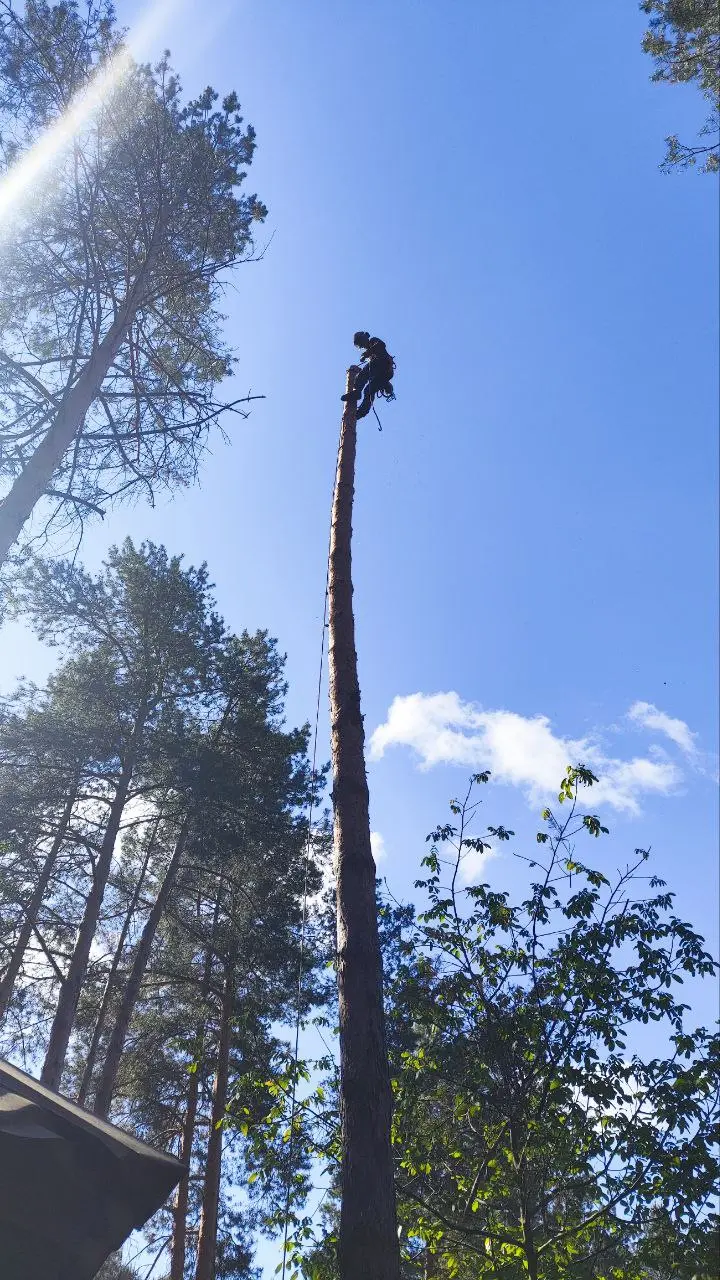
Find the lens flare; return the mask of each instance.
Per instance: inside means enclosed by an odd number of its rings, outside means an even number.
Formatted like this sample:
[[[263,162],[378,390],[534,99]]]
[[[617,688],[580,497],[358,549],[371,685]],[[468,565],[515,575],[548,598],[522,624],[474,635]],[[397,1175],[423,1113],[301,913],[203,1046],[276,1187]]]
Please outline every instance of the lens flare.
[[[179,7],[178,0],[158,0],[131,31],[123,48],[98,71],[87,86],[76,97],[65,112],[18,160],[0,180],[0,233],[9,226],[13,215],[37,189],[38,185],[62,157],[78,133],[89,124],[108,96],[120,83],[134,61],[144,55]]]

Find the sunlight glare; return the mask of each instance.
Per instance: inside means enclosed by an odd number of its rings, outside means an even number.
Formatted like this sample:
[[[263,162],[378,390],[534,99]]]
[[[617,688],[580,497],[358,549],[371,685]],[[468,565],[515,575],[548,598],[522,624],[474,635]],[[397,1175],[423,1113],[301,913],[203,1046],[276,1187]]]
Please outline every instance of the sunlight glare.
[[[23,200],[34,192],[43,176],[62,155],[73,139],[101,107],[105,99],[120,82],[133,62],[147,55],[148,46],[156,46],[158,37],[178,7],[178,0],[157,0],[129,33],[125,43],[119,53],[98,72],[85,89],[78,94],[67,110],[12,167],[0,180],[0,233],[10,225],[10,217],[21,205]]]

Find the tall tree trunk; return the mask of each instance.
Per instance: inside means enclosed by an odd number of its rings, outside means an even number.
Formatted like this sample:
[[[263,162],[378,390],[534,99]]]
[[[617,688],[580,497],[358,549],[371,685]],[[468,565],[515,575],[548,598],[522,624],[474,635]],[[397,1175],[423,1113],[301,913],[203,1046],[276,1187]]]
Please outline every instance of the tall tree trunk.
[[[230,961],[225,970],[217,1060],[212,1098],[210,1126],[203,1189],[195,1280],[214,1280],[217,1243],[218,1213],[222,1167],[223,1122],[227,1106],[232,1015],[234,1000],[234,965]]]
[[[201,1021],[197,1026],[195,1040],[195,1068],[190,1077],[191,1081],[188,1093],[188,1101],[182,1135],[180,1158],[188,1165],[188,1170],[179,1183],[173,1216],[174,1222],[171,1256],[170,1280],[183,1280],[185,1265],[187,1237],[187,1219],[189,1198],[190,1164],[198,1106],[199,1090],[204,1052],[205,1022]],[[201,1000],[207,999],[209,992],[215,943],[221,903],[221,889],[219,886],[214,906],[210,945],[206,952],[201,989]]]
[[[156,932],[176,880],[188,836],[190,819],[188,814],[184,821],[170,862],[155,902],[143,930],[109,1042],[104,1065],[94,1103],[94,1111],[103,1117],[108,1114],[127,1031],[147,965]],[[219,740],[235,700],[229,699],[214,732],[214,741]]]
[[[169,1280],[184,1280],[187,1233],[187,1218],[189,1202],[190,1164],[197,1115],[200,1077],[199,1066],[189,1077],[189,1086],[179,1156],[188,1169],[178,1185],[173,1212],[173,1229],[171,1263]]]
[[[6,970],[0,983],[0,1019],[4,1018],[11,1001],[15,984],[23,962],[24,955],[37,920],[41,905],[68,829],[78,789],[74,787],[68,797],[60,819],[57,831],[46,857],[36,886],[24,914],[24,919]]]
[[[423,1280],[438,1280],[440,1275],[437,1255],[431,1255],[428,1250],[424,1256],[423,1267]]]
[[[133,750],[123,766],[111,806],[105,831],[71,962],[64,982],[61,987],[41,1076],[41,1083],[52,1089],[59,1089],[73,1023],[86,972],[92,942],[95,934],[109,874],[116,841],[133,773]],[[133,736],[133,747],[138,735],[138,726]]]
[[[67,389],[47,432],[0,504],[0,566],[4,563],[35,505],[45,493],[66,452],[82,428],[85,417],[100,389],[142,301],[149,275],[157,258],[159,236],[163,222],[159,218],[147,256],[119,312],[107,333],[95,350],[72,387]]]
[[[364,759],[364,731],[359,689],[352,599],[351,548],[356,440],[356,405],[349,399],[343,415],[332,516],[329,573],[329,672],[333,777],[334,837],[337,883],[337,954],[340,1034],[340,1102],[342,1129],[341,1207],[338,1252],[339,1280],[399,1280],[400,1266],[390,1132],[392,1107],[383,1010],[382,965],[378,933],[374,862],[370,845],[369,798]],[[357,369],[348,370],[347,391],[351,389]]]
[[[125,986],[109,1040],[106,1055],[95,1096],[93,1109],[97,1115],[106,1117],[109,1111],[117,1075],[128,1029],[146,969],[157,929],[176,879],[188,837],[189,820],[186,816],[184,821],[162,883],[142,932],[135,954],[132,967]]]
[[[144,859],[125,916],[106,981],[100,1008],[97,1016],[77,1098],[78,1103],[84,1106],[87,1101],[98,1051],[100,1044],[110,1003],[116,984],[116,980],[123,954],[126,941],[138,903],[162,818],[162,814],[157,814]]]
[[[511,1119],[510,1126],[514,1168],[517,1180],[519,1182],[520,1220],[525,1256],[525,1263],[529,1280],[539,1280],[539,1266],[536,1248],[532,1206],[529,1191],[528,1166],[522,1151],[515,1123]]]
[[[539,1273],[538,1266],[538,1259],[535,1247],[533,1230],[523,1211],[521,1211],[521,1226],[523,1233],[526,1266],[529,1280],[538,1280]]]

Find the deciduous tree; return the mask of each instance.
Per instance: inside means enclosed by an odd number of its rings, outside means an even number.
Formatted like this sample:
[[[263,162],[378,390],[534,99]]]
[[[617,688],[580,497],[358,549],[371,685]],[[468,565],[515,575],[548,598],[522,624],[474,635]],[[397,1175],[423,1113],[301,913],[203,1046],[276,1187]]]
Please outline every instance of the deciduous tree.
[[[514,905],[507,894],[484,883],[466,884],[463,863],[495,846],[506,848],[514,833],[498,826],[474,835],[478,788],[489,778],[478,774],[464,799],[452,803],[452,820],[433,831],[425,863],[426,908],[413,922],[384,907],[401,927],[384,931],[389,1041],[394,1093],[393,1145],[403,1261],[406,1280],[569,1280],[663,1280],[671,1275],[710,1280],[717,1242],[718,1122],[720,1118],[720,1040],[707,1029],[689,1027],[681,984],[715,975],[716,966],[697,933],[673,912],[673,898],[660,880],[646,874],[648,855],[640,849],[629,866],[611,878],[580,860],[575,844],[607,834],[598,816],[582,806],[581,797],[595,780],[587,768],[569,768],[559,794],[565,810],[547,811],[528,863],[530,882],[526,898]],[[324,1225],[295,1213],[292,1274],[332,1280],[339,1144],[336,1079],[331,1075],[303,1107],[298,1136],[309,1156],[329,1164],[330,1185]]]

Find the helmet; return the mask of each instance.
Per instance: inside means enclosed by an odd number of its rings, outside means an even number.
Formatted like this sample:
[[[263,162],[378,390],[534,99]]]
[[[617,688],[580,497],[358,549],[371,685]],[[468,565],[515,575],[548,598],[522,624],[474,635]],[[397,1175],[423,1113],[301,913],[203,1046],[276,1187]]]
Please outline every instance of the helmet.
[[[353,337],[353,344],[359,347],[366,347],[370,341],[370,334],[366,331],[356,331]]]

